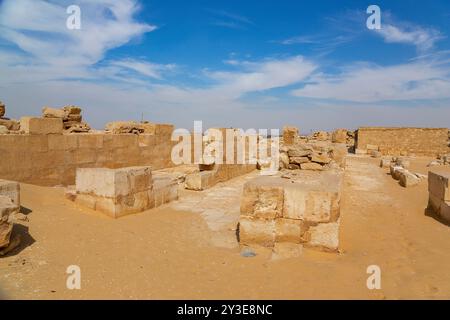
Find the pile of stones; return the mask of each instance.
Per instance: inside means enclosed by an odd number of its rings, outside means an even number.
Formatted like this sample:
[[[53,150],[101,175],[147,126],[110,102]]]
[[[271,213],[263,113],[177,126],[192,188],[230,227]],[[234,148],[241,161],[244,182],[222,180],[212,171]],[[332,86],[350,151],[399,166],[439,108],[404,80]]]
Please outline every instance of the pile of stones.
[[[82,116],[81,114],[82,110],[80,107],[69,105],[59,109],[48,107],[44,107],[42,110],[42,116],[45,118],[61,118],[63,122],[63,127],[66,132],[71,133],[77,133],[88,132],[91,130],[90,126],[86,123],[82,121]]]
[[[445,154],[447,155],[441,155],[435,160],[431,161],[428,165],[428,167],[438,166],[449,165],[450,165],[450,154]]]
[[[414,186],[419,184],[422,180],[427,179],[427,176],[419,173],[411,172],[409,169],[410,165],[410,161],[406,158],[402,157],[392,157],[392,159],[386,158],[381,159],[380,163],[380,167],[389,167],[390,173],[394,180],[398,180],[400,185],[406,188]]]
[[[6,117],[5,116],[6,112],[6,108],[5,104],[1,101],[0,102],[0,134],[7,134],[13,132],[18,132],[20,129],[20,124],[18,121],[10,119]]]
[[[342,143],[333,143],[330,141],[321,140],[329,135],[321,134],[315,134],[313,139],[305,140],[298,136],[298,129],[294,127],[284,127],[283,132],[283,140],[280,149],[280,165],[282,169],[295,170],[299,169],[304,170],[322,170],[330,168],[342,166],[344,159],[347,154],[347,146]]]

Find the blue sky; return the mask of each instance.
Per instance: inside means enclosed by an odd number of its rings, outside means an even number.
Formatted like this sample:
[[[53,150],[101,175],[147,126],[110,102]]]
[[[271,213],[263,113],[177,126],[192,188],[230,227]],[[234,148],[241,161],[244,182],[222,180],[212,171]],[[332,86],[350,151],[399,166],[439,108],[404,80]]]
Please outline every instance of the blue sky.
[[[304,131],[371,125],[392,126],[424,126],[447,127],[450,116],[450,45],[449,41],[450,3],[444,0],[416,1],[236,1],[156,1],[108,0],[86,1],[1,0],[0,5],[0,99],[6,103],[8,116],[38,115],[42,106],[81,105],[84,109],[85,119],[95,127],[102,128],[106,122],[116,120],[140,120],[142,114],[149,121],[173,123],[180,127],[191,128],[194,120],[203,120],[206,126],[230,126],[248,128],[277,128],[287,124],[299,126]],[[74,3],[81,8],[81,30],[66,29],[66,8]],[[366,8],[373,3],[381,8],[381,30],[368,30]]]

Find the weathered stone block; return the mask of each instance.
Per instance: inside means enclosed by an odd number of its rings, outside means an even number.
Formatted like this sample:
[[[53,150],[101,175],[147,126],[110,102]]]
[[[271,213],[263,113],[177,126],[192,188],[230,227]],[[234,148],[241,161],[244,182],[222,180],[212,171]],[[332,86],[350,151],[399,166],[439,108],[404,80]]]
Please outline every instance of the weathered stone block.
[[[280,218],[275,220],[275,242],[283,242],[300,243],[303,235],[307,229],[307,226],[304,221],[298,220]]]
[[[338,222],[328,223],[322,223],[315,226],[311,226],[308,231],[309,241],[307,245],[311,247],[316,247],[322,249],[326,251],[337,251],[339,247],[339,229],[340,225],[339,220]]]
[[[298,128],[289,126],[285,126],[284,128],[283,126],[283,141],[285,145],[291,145],[295,143],[295,140],[298,135]]]
[[[450,186],[449,182],[450,180],[450,173],[445,171],[437,170],[433,170],[428,172],[428,187],[429,193],[443,201],[450,201]]]
[[[37,134],[41,135],[54,134],[62,134],[63,128],[63,122],[61,118],[46,118],[26,117],[22,117],[20,121],[20,126],[21,130],[28,134]]]
[[[5,180],[0,179],[0,196],[7,196],[11,199],[14,204],[20,206],[20,184],[17,182]]]
[[[404,171],[399,172],[399,179],[400,185],[407,188],[410,187],[417,185],[420,183],[420,178],[419,178],[414,174],[406,170],[402,170]]]
[[[283,188],[279,186],[262,185],[254,184],[253,182],[249,182],[244,185],[244,189],[241,202],[241,214],[245,216],[269,219],[274,219],[278,217],[281,217],[283,208],[283,201],[284,193]]]
[[[239,222],[239,239],[241,244],[246,245],[256,244],[268,247],[272,247],[274,245],[275,237],[275,220],[267,220],[241,216]]]

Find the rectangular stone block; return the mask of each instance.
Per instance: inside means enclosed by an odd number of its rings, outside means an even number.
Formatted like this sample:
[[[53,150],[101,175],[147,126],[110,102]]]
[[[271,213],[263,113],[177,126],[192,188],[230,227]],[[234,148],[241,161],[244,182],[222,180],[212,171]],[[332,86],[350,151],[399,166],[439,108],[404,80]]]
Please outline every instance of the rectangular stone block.
[[[296,185],[291,186],[286,186],[284,193],[283,218],[297,219],[315,223],[324,222],[329,222],[333,220],[336,220],[339,215],[339,195],[337,192],[317,191],[308,190]]]
[[[21,131],[23,131],[27,134],[45,135],[50,134],[62,134],[63,128],[63,122],[61,118],[46,118],[26,117],[22,117],[20,121],[20,125]]]
[[[429,171],[428,178],[428,187],[429,193],[443,201],[450,201],[450,187],[449,183],[450,177],[450,173],[437,170]]]
[[[307,226],[304,221],[298,220],[280,218],[275,220],[275,241],[278,242],[302,243],[302,238],[304,234],[307,229]]]
[[[103,197],[111,197],[126,196],[138,192],[145,191],[152,188],[152,180],[151,167],[129,167],[127,168],[112,169],[106,168],[78,168],[76,175],[76,189],[77,193],[86,194],[90,194]]]
[[[243,194],[241,200],[241,215],[250,217],[268,219],[274,219],[282,216],[284,192],[282,186],[261,185],[250,181],[244,185]]]
[[[20,184],[17,182],[0,179],[0,196],[6,196],[10,198],[14,204],[20,206]]]
[[[315,226],[311,226],[308,231],[307,234],[308,241],[307,244],[308,247],[315,247],[325,251],[330,251],[334,252],[338,250],[339,246],[339,229],[340,225],[339,221],[331,223],[321,223]]]
[[[275,239],[275,221],[271,220],[258,219],[247,217],[241,216],[239,222],[239,240],[241,244],[246,245],[250,245],[255,244],[268,247],[273,247]]]

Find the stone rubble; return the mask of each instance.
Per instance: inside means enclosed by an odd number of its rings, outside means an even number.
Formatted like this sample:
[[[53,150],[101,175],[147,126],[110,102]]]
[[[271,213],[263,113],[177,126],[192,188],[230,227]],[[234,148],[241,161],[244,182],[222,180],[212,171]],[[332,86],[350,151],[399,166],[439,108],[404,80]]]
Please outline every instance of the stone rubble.
[[[59,109],[48,107],[44,107],[42,110],[42,118],[51,118],[62,119],[63,125],[63,129],[68,133],[77,133],[88,132],[91,130],[90,126],[86,123],[82,121],[82,116],[81,114],[82,110],[80,107],[69,105]]]
[[[0,103],[0,134],[2,134],[17,133],[20,129],[20,125],[19,121],[5,117],[6,111],[6,106],[1,100]]]

